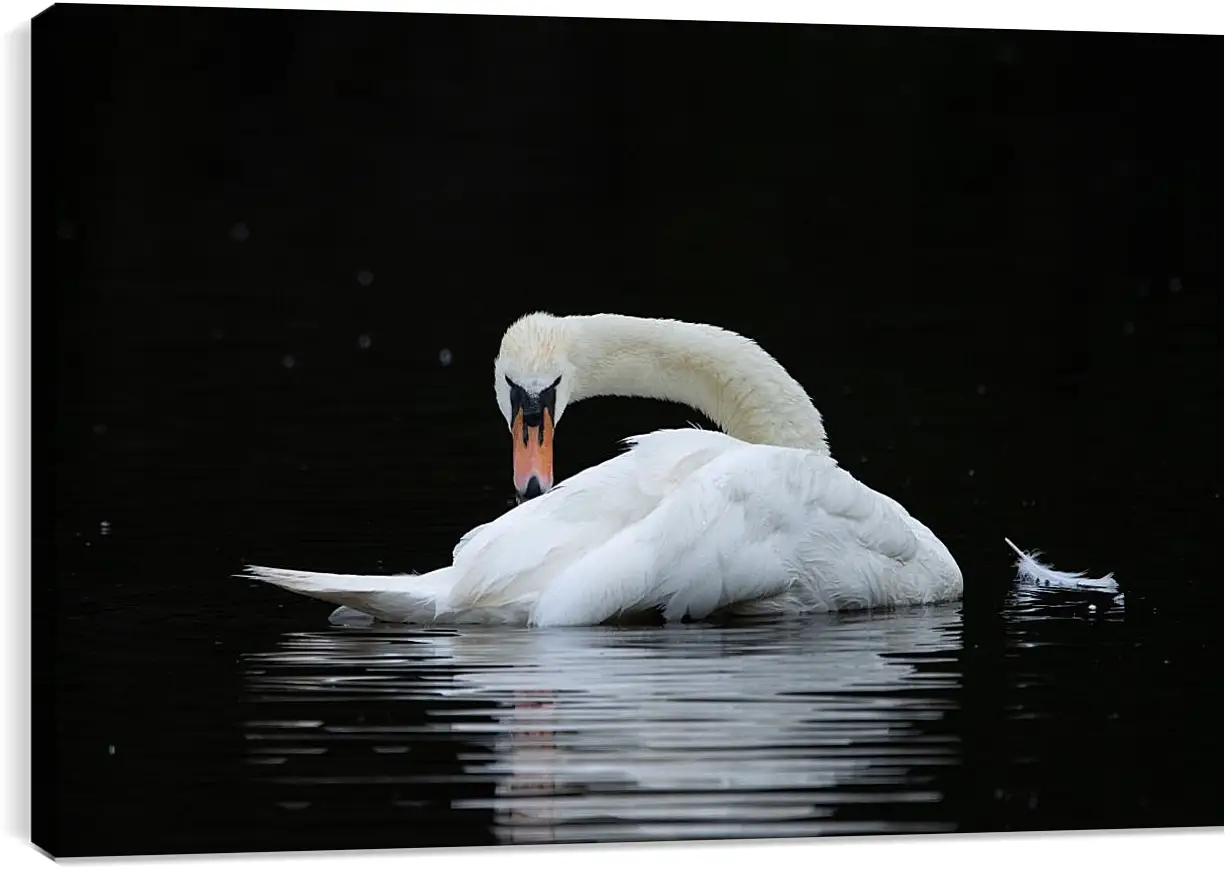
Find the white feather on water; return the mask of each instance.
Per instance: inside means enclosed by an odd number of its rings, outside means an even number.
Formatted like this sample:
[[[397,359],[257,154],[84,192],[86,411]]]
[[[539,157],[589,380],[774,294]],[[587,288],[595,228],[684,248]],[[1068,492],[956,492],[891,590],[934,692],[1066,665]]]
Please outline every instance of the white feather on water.
[[[1085,572],[1068,572],[1055,569],[1039,561],[1036,557],[1040,555],[1040,551],[1024,552],[1005,536],[1004,541],[1018,556],[1016,564],[1019,577],[1022,581],[1035,586],[1059,590],[1077,590],[1094,591],[1112,594],[1119,594],[1119,586],[1112,572],[1097,578],[1088,577]]]

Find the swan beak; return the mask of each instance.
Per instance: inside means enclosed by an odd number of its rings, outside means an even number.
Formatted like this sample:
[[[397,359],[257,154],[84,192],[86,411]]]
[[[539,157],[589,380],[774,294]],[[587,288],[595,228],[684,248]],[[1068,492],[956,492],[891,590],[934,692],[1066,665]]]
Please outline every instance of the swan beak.
[[[523,411],[519,410],[515,417],[512,428],[514,485],[520,502],[540,495],[551,490],[553,483],[553,422],[551,409],[545,408],[529,422],[525,422]]]

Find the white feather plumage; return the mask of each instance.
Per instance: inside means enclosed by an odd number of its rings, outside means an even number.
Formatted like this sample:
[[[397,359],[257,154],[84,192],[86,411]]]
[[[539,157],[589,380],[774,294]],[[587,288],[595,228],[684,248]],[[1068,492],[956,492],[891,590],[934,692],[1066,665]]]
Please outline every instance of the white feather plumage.
[[[1076,589],[1115,593],[1120,589],[1111,572],[1099,578],[1090,578],[1083,572],[1068,572],[1057,570],[1041,562],[1036,558],[1041,552],[1036,550],[1026,553],[1005,536],[1004,541],[1017,555],[1016,565],[1020,578],[1038,586],[1059,589]]]
[[[540,627],[594,625],[659,612],[666,620],[703,620],[717,613],[744,615],[792,614],[896,607],[956,600],[963,591],[962,575],[946,546],[898,503],[860,483],[831,458],[814,451],[745,443],[720,432],[685,428],[635,436],[632,450],[579,472],[548,493],[524,503],[464,536],[449,566],[422,575],[354,576],[248,566],[246,576],[374,616],[381,621],[420,624],[513,624]]]

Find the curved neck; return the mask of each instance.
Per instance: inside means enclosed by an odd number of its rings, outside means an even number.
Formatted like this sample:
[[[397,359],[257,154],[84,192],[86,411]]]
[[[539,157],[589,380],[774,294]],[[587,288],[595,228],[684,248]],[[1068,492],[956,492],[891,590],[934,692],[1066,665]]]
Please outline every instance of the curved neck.
[[[597,396],[645,397],[682,403],[700,411],[730,436],[749,442],[802,448],[829,453],[823,419],[800,384],[773,358],[748,338],[713,326],[606,314],[566,318],[571,338],[569,354],[578,375],[571,401]]]

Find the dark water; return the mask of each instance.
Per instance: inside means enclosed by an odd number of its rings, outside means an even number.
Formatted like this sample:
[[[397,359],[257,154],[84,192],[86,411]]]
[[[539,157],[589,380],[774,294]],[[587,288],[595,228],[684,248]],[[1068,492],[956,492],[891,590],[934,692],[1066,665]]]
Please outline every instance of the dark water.
[[[324,819],[345,785],[419,789],[432,779],[412,756],[440,744],[456,754],[463,771],[451,779],[481,785],[493,793],[451,801],[456,818],[484,824],[500,842],[603,841],[645,839],[793,836],[952,829],[957,822],[937,806],[942,796],[938,769],[957,765],[958,735],[940,722],[957,703],[956,612],[946,610],[881,620],[821,620],[740,628],[542,632],[520,631],[303,633],[286,635],[273,651],[244,657],[252,718],[244,722],[251,764],[267,766],[255,775],[271,795],[315,818]],[[344,776],[326,755],[347,749],[370,756]],[[398,705],[424,707],[425,724],[395,714]],[[345,706],[354,702],[381,706],[389,715],[370,717]]]
[[[1107,593],[1014,591],[968,626],[963,605],[738,624],[543,630],[326,625],[327,607],[251,592],[265,610],[236,631],[234,618],[201,605],[194,620],[168,612],[160,627],[125,618],[120,610],[100,615],[88,635],[76,634],[63,662],[61,834],[73,853],[273,850],[1098,828],[1220,824],[1219,729],[1201,719],[1215,709],[1199,658],[1216,655],[1215,641],[1148,630]],[[217,624],[202,628],[199,616],[211,612]]]
[[[57,6],[34,22],[34,637],[34,839],[55,855],[392,847],[582,840],[1221,825],[1222,326],[1220,40],[1213,37],[777,26]],[[543,632],[329,627],[328,606],[233,578],[244,562],[357,573],[427,570],[444,564],[460,534],[506,509],[511,493],[507,433],[490,394],[491,362],[508,322],[530,310],[672,317],[721,325],[755,338],[807,388],[826,418],[835,457],[864,482],[897,498],[947,542],[966,574],[966,601],[930,611],[751,624]],[[620,438],[694,419],[675,405],[610,398],[571,407],[556,436],[559,478],[614,455]],[[1071,594],[1016,601],[1006,535],[1064,569],[1117,573],[1127,606]]]

